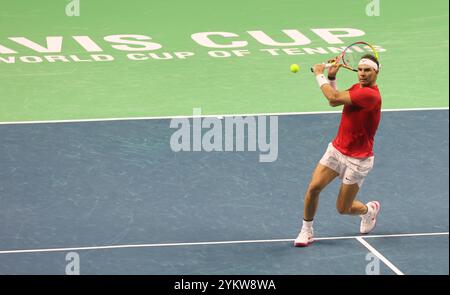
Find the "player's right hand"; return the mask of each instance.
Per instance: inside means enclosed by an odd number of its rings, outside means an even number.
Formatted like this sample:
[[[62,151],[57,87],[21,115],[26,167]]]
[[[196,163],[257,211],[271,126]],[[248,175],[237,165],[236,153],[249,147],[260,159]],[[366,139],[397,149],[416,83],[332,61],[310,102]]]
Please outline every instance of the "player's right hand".
[[[315,76],[316,75],[323,74],[325,69],[325,64],[315,64],[312,68],[312,70]]]

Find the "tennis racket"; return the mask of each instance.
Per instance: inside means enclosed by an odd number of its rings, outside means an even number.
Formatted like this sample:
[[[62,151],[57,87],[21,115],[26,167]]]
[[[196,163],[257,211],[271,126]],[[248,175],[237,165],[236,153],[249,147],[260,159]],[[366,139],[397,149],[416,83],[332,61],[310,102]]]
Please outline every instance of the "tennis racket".
[[[360,41],[353,43],[345,48],[344,50],[336,59],[327,61],[325,64],[325,68],[328,68],[332,66],[339,66],[355,72],[359,71],[358,70],[358,65],[360,60],[363,56],[367,54],[371,54],[379,60],[378,53],[372,45],[366,42]],[[311,66],[311,70],[313,73],[313,69]]]

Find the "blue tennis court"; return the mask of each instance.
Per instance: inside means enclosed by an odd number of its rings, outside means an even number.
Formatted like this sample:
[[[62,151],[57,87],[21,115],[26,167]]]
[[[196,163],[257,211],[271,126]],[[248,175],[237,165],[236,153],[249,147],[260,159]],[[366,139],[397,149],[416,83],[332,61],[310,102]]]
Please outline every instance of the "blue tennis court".
[[[309,248],[295,248],[292,243],[300,227],[303,196],[313,168],[333,136],[340,117],[338,113],[303,114],[279,116],[279,146],[277,162],[260,163],[256,152],[172,152],[169,143],[173,130],[169,128],[169,119],[127,120],[90,122],[0,124],[0,180],[0,274],[65,274],[70,255],[78,255],[81,274],[348,274],[366,274],[372,270],[382,274],[449,274],[448,217],[449,168],[448,108],[435,110],[384,111],[375,149],[375,165],[358,196],[362,201],[379,200],[383,207],[376,229],[368,236],[359,236],[359,218],[339,215],[334,207],[339,184],[337,180],[322,193],[315,225],[317,241]]]

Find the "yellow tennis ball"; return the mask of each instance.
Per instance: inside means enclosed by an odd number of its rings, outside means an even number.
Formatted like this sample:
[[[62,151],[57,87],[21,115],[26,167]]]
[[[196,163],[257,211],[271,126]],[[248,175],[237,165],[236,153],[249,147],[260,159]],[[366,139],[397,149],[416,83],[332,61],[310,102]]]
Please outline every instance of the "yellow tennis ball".
[[[292,64],[290,67],[291,72],[293,73],[297,73],[300,69],[299,65],[297,64]]]

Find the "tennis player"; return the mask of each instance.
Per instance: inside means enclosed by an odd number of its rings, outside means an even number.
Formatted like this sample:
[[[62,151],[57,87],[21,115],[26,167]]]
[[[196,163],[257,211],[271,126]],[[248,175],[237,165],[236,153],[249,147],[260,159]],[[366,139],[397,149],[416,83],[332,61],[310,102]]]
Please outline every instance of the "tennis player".
[[[380,66],[378,60],[372,55],[363,55],[358,64],[358,75],[359,83],[355,84],[345,91],[337,91],[336,76],[340,66],[333,66],[328,69],[328,80],[324,75],[325,65],[319,63],[313,67],[314,74],[321,90],[331,106],[335,107],[340,105],[344,105],[337,135],[329,145],[325,153],[315,168],[304,199],[304,212],[302,229],[294,243],[298,247],[305,247],[314,242],[313,221],[318,205],[320,192],[332,181],[339,176],[342,181],[336,204],[337,210],[340,214],[357,215],[361,216],[360,232],[365,235],[374,229],[380,209],[380,203],[376,201],[370,201],[366,205],[356,199],[357,194],[374,163],[373,147],[374,139],[381,117],[381,97],[376,82]]]

